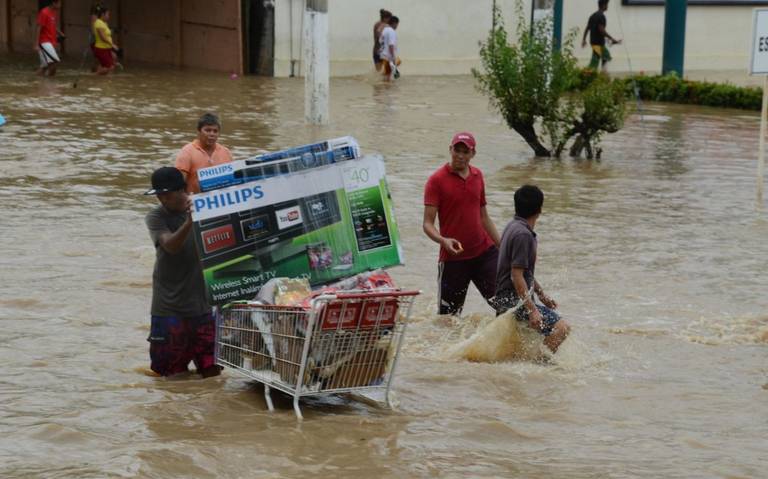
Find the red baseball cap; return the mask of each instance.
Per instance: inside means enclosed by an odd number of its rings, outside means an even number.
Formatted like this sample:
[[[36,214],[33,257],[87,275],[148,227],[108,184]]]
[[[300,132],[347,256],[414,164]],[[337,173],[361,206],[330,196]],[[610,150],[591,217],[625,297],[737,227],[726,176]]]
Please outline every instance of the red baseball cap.
[[[451,147],[452,147],[459,143],[462,143],[474,151],[476,146],[476,141],[474,137],[471,133],[467,132],[459,132],[454,135],[451,142]]]

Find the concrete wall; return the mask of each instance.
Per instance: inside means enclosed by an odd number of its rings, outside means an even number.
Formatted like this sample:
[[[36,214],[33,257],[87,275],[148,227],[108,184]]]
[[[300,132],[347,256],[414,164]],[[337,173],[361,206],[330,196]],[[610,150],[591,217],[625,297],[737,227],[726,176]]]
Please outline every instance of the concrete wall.
[[[753,6],[689,6],[687,11],[684,71],[707,70],[743,70],[748,67],[752,34],[752,16]],[[612,71],[627,71],[631,60],[633,71],[659,72],[661,68],[664,27],[664,6],[623,6],[619,0],[613,0],[607,12],[607,30],[613,37],[624,38],[624,45],[615,45],[611,50],[614,57]],[[586,23],[587,14],[596,2],[585,0],[566,0],[564,4],[564,31],[574,27],[583,29]],[[586,63],[588,52],[577,49]]]
[[[9,12],[10,8],[9,0],[0,0],[0,53],[6,53],[10,50],[9,39],[10,39],[9,32]]]
[[[331,75],[339,76],[371,73],[372,26],[378,16],[378,8],[387,8],[401,19],[398,35],[403,63],[401,70],[406,74],[467,74],[471,68],[479,65],[478,42],[485,39],[491,26],[491,0],[376,0],[333,0],[329,5]],[[688,6],[687,21],[685,71],[746,69],[750,53],[753,6]],[[614,60],[610,70],[616,72],[629,71],[630,59],[633,71],[660,72],[663,47],[664,6],[623,6],[620,0],[613,0],[607,13],[608,29],[612,36],[625,39],[625,43],[611,48]],[[295,73],[300,75],[302,0],[277,0],[275,19],[275,76],[288,76],[293,60]],[[597,0],[564,0],[564,33],[573,28],[580,29],[575,51],[582,65],[588,64],[590,48],[581,49],[580,40],[588,16],[597,9]],[[504,14],[508,31],[514,31],[514,0],[496,0]],[[530,16],[530,0],[525,0],[526,18]],[[290,47],[293,41],[293,55]]]
[[[10,27],[9,31],[10,39],[10,43],[14,51],[33,51],[35,27],[36,26],[37,4],[37,0],[8,0],[10,7]]]
[[[240,0],[184,0],[182,14],[182,30],[181,34],[183,46],[182,63],[186,66],[241,73],[243,64],[241,23],[240,18]]]
[[[110,10],[110,23],[116,43],[124,49],[126,62],[134,61],[242,73],[242,39],[239,0],[101,0]],[[0,51],[7,48],[9,40],[14,52],[31,52],[37,11],[37,0],[0,0]],[[90,26],[88,17],[93,0],[62,0],[61,28],[68,36],[63,48],[64,56],[81,58],[87,51]],[[10,23],[6,18],[6,11],[10,11]]]

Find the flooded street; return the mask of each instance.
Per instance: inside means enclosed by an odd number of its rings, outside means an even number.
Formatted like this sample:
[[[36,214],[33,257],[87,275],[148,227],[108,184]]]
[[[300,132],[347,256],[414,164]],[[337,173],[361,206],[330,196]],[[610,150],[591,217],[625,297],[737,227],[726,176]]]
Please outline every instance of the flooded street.
[[[27,67],[0,65],[0,112],[9,122],[0,129],[0,194],[2,235],[0,325],[0,478],[190,477],[393,477],[668,478],[686,477],[765,478],[768,452],[768,210],[754,202],[759,115],[753,112],[650,103],[629,117],[624,130],[605,139],[602,161],[532,159],[530,150],[489,108],[470,77],[404,77],[394,86],[370,78],[344,78],[331,81],[331,124],[321,128],[304,126],[303,79],[229,78],[227,74],[130,68],[111,78],[82,77],[74,89],[75,69],[70,65],[51,81],[35,77]],[[154,168],[172,164],[177,151],[194,137],[196,119],[208,109],[222,115],[222,141],[237,159],[336,136],[355,135],[364,151],[384,154],[407,263],[390,271],[401,286],[421,289],[393,386],[399,406],[394,412],[340,398],[305,403],[303,423],[297,423],[289,400],[275,394],[277,411],[268,413],[261,388],[230,371],[215,379],[164,380],[147,376],[149,311],[154,251],[143,218],[156,199],[143,196]],[[462,319],[439,318],[435,313],[437,247],[421,231],[423,185],[429,174],[447,160],[450,136],[461,129],[475,132],[479,149],[473,163],[485,172],[490,214],[500,230],[514,214],[512,194],[522,183],[537,183],[545,193],[544,212],[536,227],[539,237],[537,276],[575,330],[552,364],[525,363],[477,364],[448,359],[448,352],[493,316],[473,288]]]

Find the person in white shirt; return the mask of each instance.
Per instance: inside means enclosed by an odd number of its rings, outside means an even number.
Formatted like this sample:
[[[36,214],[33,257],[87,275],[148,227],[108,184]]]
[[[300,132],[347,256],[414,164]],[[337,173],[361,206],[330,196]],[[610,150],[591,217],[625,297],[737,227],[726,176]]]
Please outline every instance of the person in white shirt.
[[[399,18],[393,15],[389,20],[387,25],[382,31],[379,42],[381,48],[379,53],[380,59],[377,69],[380,72],[388,79],[399,77],[399,72],[397,68],[401,63],[398,54],[396,30],[399,24]]]

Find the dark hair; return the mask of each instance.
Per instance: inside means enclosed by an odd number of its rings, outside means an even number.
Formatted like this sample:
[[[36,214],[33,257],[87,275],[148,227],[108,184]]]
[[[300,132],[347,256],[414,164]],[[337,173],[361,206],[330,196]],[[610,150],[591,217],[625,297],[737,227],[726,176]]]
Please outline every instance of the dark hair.
[[[601,8],[608,5],[609,1],[610,0],[598,0],[598,7]]]
[[[221,124],[219,118],[215,114],[211,113],[204,113],[200,118],[197,123],[197,131],[201,130],[205,126],[214,125],[221,129]]]
[[[543,205],[544,197],[543,192],[536,185],[522,185],[514,194],[514,198],[515,214],[523,218],[527,219],[540,213]]]
[[[110,10],[107,6],[101,5],[96,7],[96,16],[99,18],[103,17],[106,13],[110,11]]]
[[[387,10],[382,8],[379,12],[381,21],[386,21],[393,16],[391,12]]]
[[[388,24],[391,25],[399,24],[399,18],[396,16],[392,15],[388,21]]]
[[[104,7],[101,3],[95,3],[91,6],[90,10],[90,14],[98,17],[101,11]]]

